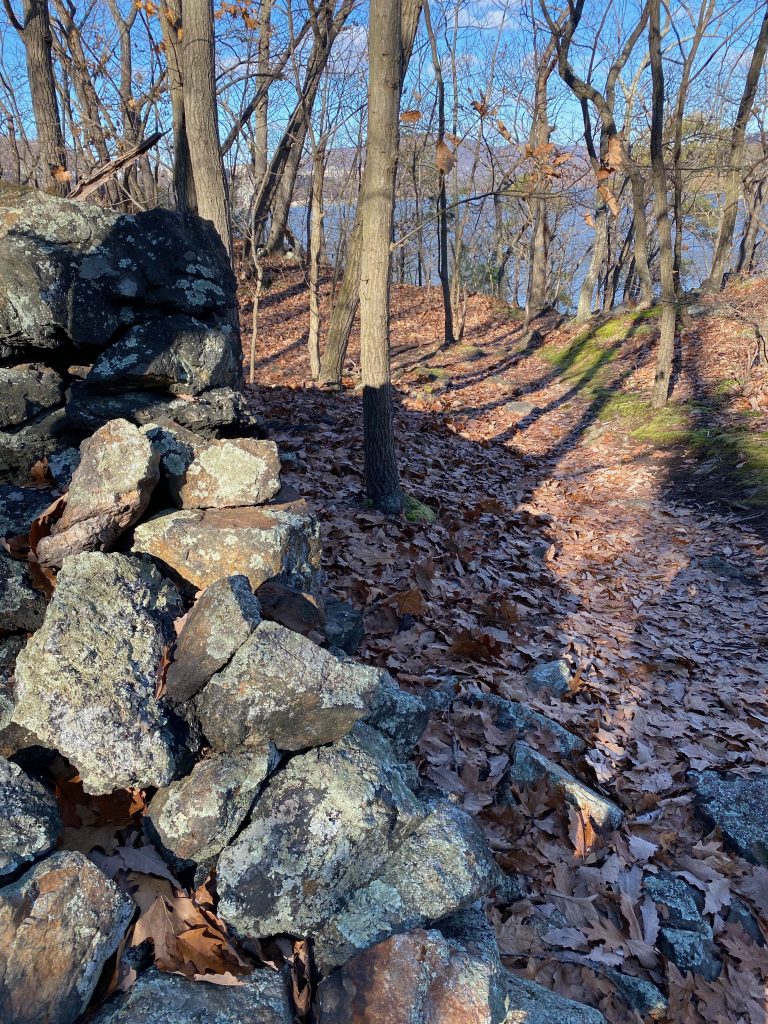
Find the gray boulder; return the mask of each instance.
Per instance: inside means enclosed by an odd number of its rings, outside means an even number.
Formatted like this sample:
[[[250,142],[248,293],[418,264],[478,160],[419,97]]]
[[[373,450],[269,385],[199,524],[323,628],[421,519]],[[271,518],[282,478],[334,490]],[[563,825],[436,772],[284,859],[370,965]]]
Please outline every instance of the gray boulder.
[[[245,574],[254,590],[267,580],[275,578],[302,591],[316,592],[320,563],[320,541],[318,524],[301,499],[276,503],[268,506],[222,509],[165,511],[138,525],[134,532],[133,550],[152,556],[199,590],[226,576]]]
[[[99,357],[86,377],[86,384],[96,390],[110,390],[160,388],[177,395],[196,395],[211,388],[240,386],[242,377],[242,356],[239,339],[229,325],[212,328],[190,316],[177,315],[134,326]]]
[[[379,670],[379,686],[373,698],[371,709],[366,718],[367,723],[384,733],[395,753],[404,759],[409,758],[429,722],[430,710],[418,697],[401,689],[394,679],[385,671]]]
[[[508,974],[506,995],[507,1013],[504,1024],[555,1024],[606,1024],[606,1019],[598,1010],[558,995],[532,981]]]
[[[285,932],[311,936],[319,969],[328,972],[358,952],[398,932],[416,928],[469,905],[491,889],[497,870],[479,830],[468,817],[446,801],[434,805],[418,797],[411,786],[416,782],[411,769],[396,761],[386,741],[369,728],[359,726],[342,742],[295,757],[270,782],[253,810],[250,826],[220,856],[217,874],[221,915],[245,936],[266,936]]]
[[[0,876],[12,874],[24,863],[38,858],[52,849],[62,828],[62,824],[55,797],[43,785],[27,776],[20,767],[4,758],[0,758]]]
[[[307,638],[274,622],[264,621],[259,624],[225,668],[211,679],[198,698],[197,710],[202,730],[214,749],[230,751],[242,745],[261,746],[272,740],[279,749],[296,750],[328,743],[341,738],[371,710],[381,684],[380,670],[336,657]]]
[[[199,885],[214,865],[217,857],[233,837],[249,813],[271,766],[269,749],[217,755],[199,762],[185,778],[157,791],[143,820],[148,832],[177,869],[196,868],[195,881]]]
[[[167,671],[165,697],[174,704],[188,700],[201,690],[214,674],[228,663],[237,649],[246,641],[261,620],[259,602],[253,593],[246,577],[238,575],[224,578],[210,585],[199,597],[188,614],[177,642],[173,661]]]
[[[152,448],[151,442],[126,420],[118,419],[107,423],[82,444],[80,462],[72,478],[63,514],[53,526],[50,535],[41,539],[37,546],[38,560],[45,565],[61,565],[65,557],[85,551],[108,550],[125,531],[138,520],[148,505],[153,490],[159,479],[159,458]]]
[[[235,282],[230,262],[212,223],[159,208],[135,215],[115,215],[94,205],[64,200],[36,190],[0,184],[0,359],[35,350],[107,349],[115,337],[136,322],[165,318],[168,311],[190,315],[213,324],[226,324],[229,311],[235,308]]]
[[[719,827],[731,848],[752,863],[768,866],[768,772],[764,768],[759,774],[746,778],[726,773],[720,774],[713,771],[691,772],[688,777],[694,787],[696,812],[708,829]]]
[[[116,995],[100,1008],[90,1020],[91,1024],[293,1024],[295,1018],[290,993],[290,978],[287,971],[258,970],[235,986],[218,985],[194,982],[175,974],[163,973],[154,968],[140,975],[128,992]]]
[[[42,624],[46,607],[46,600],[44,594],[33,586],[28,563],[11,558],[4,551],[0,551],[0,628],[9,632],[32,632]]]
[[[508,770],[507,778],[509,782],[522,787],[544,781],[566,802],[578,810],[589,821],[597,832],[605,832],[619,828],[624,818],[622,810],[614,803],[596,792],[562,768],[524,743],[520,742],[516,745],[513,761]]]
[[[86,792],[98,794],[129,786],[164,786],[180,773],[185,755],[179,723],[169,721],[155,695],[164,655],[175,635],[172,621],[183,611],[178,593],[150,564],[118,554],[84,553],[67,559],[42,626],[29,641],[16,662],[16,706],[13,720],[68,757],[80,772]]]
[[[26,364],[13,367],[0,367],[0,393],[2,397],[0,408],[0,427],[4,430],[20,426],[54,408],[64,406],[64,383],[60,375],[54,370],[42,364]]]
[[[72,1024],[85,1011],[105,963],[115,951],[127,928],[135,910],[134,902],[80,853],[60,852],[52,855],[25,873],[18,881],[0,890],[0,1012],[0,1020],[15,1024]]]
[[[526,684],[532,691],[548,691],[559,697],[566,695],[569,691],[571,675],[568,663],[563,660],[558,660],[539,664],[530,669],[526,676]]]

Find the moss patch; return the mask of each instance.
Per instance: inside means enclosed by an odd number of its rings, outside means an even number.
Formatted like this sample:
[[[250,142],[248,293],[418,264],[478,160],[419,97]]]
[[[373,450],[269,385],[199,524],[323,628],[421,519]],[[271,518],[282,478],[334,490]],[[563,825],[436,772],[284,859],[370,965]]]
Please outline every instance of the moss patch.
[[[437,514],[434,510],[411,495],[405,494],[405,518],[411,523],[432,525],[438,518]]]

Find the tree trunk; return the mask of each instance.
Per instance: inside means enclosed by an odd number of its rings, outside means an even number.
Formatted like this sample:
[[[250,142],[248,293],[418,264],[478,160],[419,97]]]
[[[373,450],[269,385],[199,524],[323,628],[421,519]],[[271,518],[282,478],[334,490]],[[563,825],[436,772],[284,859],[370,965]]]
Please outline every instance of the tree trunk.
[[[267,252],[271,254],[280,251],[283,245],[296,183],[307,134],[307,124],[303,121],[291,143],[290,151],[278,184],[271,212],[271,220],[266,245]],[[310,111],[315,98],[314,91],[308,103]]]
[[[185,120],[182,63],[181,10],[181,0],[165,0],[165,6],[160,21],[166,56],[171,105],[174,145],[173,181],[177,209],[182,212],[197,212],[197,203]]]
[[[724,206],[714,253],[711,273],[702,287],[708,291],[716,291],[721,288],[731,258],[738,207],[744,157],[746,132],[751,115],[763,65],[768,47],[768,4],[766,6],[758,37],[746,77],[743,91],[732,134],[730,153],[724,193]]]
[[[268,166],[268,90],[270,66],[270,37],[273,0],[260,0],[259,9],[259,36],[257,62],[258,73],[257,80],[258,86],[255,104],[255,121],[253,163],[254,181],[257,186],[264,180]]]
[[[313,157],[312,179],[310,205],[310,226],[308,252],[309,302],[309,323],[308,350],[311,376],[316,382],[320,373],[320,328],[319,283],[323,226],[323,191],[325,164],[325,156],[324,145],[322,140],[315,149]]]
[[[30,93],[36,128],[41,162],[43,187],[48,191],[63,196],[69,192],[70,184],[66,174],[67,161],[58,108],[52,56],[52,35],[47,0],[23,0],[23,26],[19,26],[19,32],[24,46]]]
[[[594,239],[591,259],[580,290],[576,318],[576,322],[584,322],[592,316],[592,302],[594,292],[606,254],[608,225],[607,220],[607,209],[604,202],[599,201],[596,207],[595,214]]]
[[[633,252],[635,264],[634,268],[638,278],[640,292],[638,304],[640,308],[649,308],[653,302],[653,290],[649,264],[647,242],[646,194],[644,178],[638,166],[630,154],[627,161],[627,171],[629,175],[632,189],[633,215],[635,227]]]
[[[667,404],[673,362],[676,319],[676,298],[674,274],[672,235],[668,212],[666,172],[663,151],[664,109],[664,80],[661,47],[660,18],[660,0],[649,0],[649,49],[652,77],[652,115],[650,145],[652,170],[655,196],[655,208],[661,277],[661,303],[662,309],[659,344],[652,400],[653,408],[661,408]]]
[[[532,320],[548,307],[548,268],[550,233],[548,221],[548,207],[546,195],[541,195],[548,190],[548,178],[538,171],[536,183],[537,194],[534,203],[533,224],[531,233],[528,280],[526,303],[526,322]],[[552,70],[551,57],[552,47],[548,47],[538,67],[535,89],[533,121],[530,136],[530,145],[532,150],[549,143],[549,136],[547,84]]]
[[[229,203],[219,140],[214,72],[214,21],[212,0],[183,0],[182,14],[183,36],[183,76],[184,116],[196,196],[198,215],[213,223],[228,253],[232,254],[232,240]]]
[[[343,364],[358,302],[360,282],[362,198],[365,187],[365,170],[363,172],[357,207],[348,249],[345,273],[331,313],[326,347],[321,360],[320,383],[330,386],[340,386]],[[400,92],[413,47],[421,10],[421,0],[401,0],[402,5],[401,26],[401,48],[402,58]]]
[[[401,84],[401,0],[379,0],[369,8],[369,67],[367,160],[361,201],[363,210],[360,281],[361,355],[363,394],[363,424],[366,491],[375,507],[389,514],[399,513],[403,506],[395,446],[389,348],[389,305],[391,248],[398,139],[398,121]]]

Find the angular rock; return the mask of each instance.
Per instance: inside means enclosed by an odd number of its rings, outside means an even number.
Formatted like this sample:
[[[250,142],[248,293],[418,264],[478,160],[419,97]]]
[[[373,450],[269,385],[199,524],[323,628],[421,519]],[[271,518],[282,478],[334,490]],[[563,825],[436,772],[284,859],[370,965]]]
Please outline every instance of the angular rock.
[[[588,787],[561,767],[523,743],[517,742],[514,758],[508,770],[508,781],[520,786],[525,786],[545,780],[552,789],[559,793],[564,801],[578,810],[589,820],[596,831],[604,832],[619,828],[623,820],[624,814],[617,805]]]
[[[380,685],[381,673],[377,669],[337,658],[305,637],[273,622],[264,621],[259,624],[225,668],[211,679],[198,698],[197,711],[202,730],[214,749],[230,751],[242,745],[261,746],[272,740],[279,749],[296,750],[332,742],[342,737],[371,710]]]
[[[64,490],[70,486],[73,475],[81,460],[81,454],[78,448],[67,447],[59,449],[48,455],[48,465],[49,471],[59,489]]]
[[[716,954],[717,947],[709,940],[703,937],[700,933],[681,928],[663,927],[658,932],[657,947],[662,954],[676,965],[681,972],[686,973],[691,972],[699,975],[709,982],[715,981],[721,973],[722,964]]]
[[[699,910],[696,891],[684,881],[664,870],[655,875],[646,875],[644,882],[644,891],[661,909],[661,923],[657,943],[659,950],[683,972],[692,971],[712,981],[718,977],[722,966],[718,957],[711,926],[704,920]]]
[[[32,632],[42,624],[46,606],[45,595],[33,586],[28,563],[13,559],[4,552],[0,550],[0,628],[9,632],[17,631]]]
[[[562,659],[551,662],[539,664],[530,669],[526,676],[526,684],[530,689],[538,692],[543,690],[548,691],[559,697],[566,695],[570,689],[571,672],[567,662]]]
[[[19,636],[0,637],[0,733],[10,724],[15,704],[13,690],[15,674],[15,663],[18,655],[26,642],[26,638]]]
[[[230,262],[214,227],[207,221],[159,208],[135,215],[116,215],[90,204],[63,200],[34,189],[0,184],[0,359],[33,350],[58,350],[70,354],[74,348],[107,348],[115,336],[133,324],[174,312],[188,314],[212,324],[227,323],[227,312],[235,308],[235,283]]]
[[[487,926],[477,925],[469,931],[450,920],[428,931],[422,929],[395,936],[353,957],[341,969],[322,981],[319,987],[320,1015],[324,1024],[410,1024],[414,1022],[439,1022],[443,1024],[502,1024],[505,1018],[505,979],[493,933]],[[484,918],[481,910],[474,912]]]
[[[12,874],[24,863],[38,858],[52,849],[62,828],[61,819],[55,797],[43,785],[26,775],[18,765],[0,757],[0,877]]]
[[[228,663],[237,649],[246,641],[261,620],[259,602],[253,593],[246,576],[230,576],[211,584],[196,601],[186,618],[175,649],[174,659],[167,672],[165,698],[173,703],[185,702],[199,692],[217,671]]]
[[[741,856],[755,864],[768,866],[768,771],[763,769],[759,774],[746,778],[726,773],[720,774],[713,771],[691,772],[688,776],[695,790],[695,805],[698,814],[708,829],[719,827],[731,848]]]
[[[605,1017],[598,1010],[558,995],[531,981],[507,974],[507,1015],[504,1024],[607,1024]]]
[[[24,481],[28,479],[30,470],[35,463],[66,443],[71,443],[73,438],[72,427],[64,408],[56,408],[41,413],[19,427],[0,431],[0,479],[11,481]]]
[[[148,505],[152,491],[159,479],[159,459],[150,442],[136,427],[125,420],[119,419],[107,423],[82,444],[80,463],[73,476],[63,514],[53,527],[50,535],[41,539],[37,546],[38,560],[45,565],[61,565],[65,557],[85,551],[108,550],[122,534],[137,521]]]
[[[22,425],[46,411],[64,405],[64,382],[56,371],[42,364],[27,364],[13,367],[0,368],[0,393],[2,400],[0,407],[0,428],[5,430]]]
[[[182,473],[170,478],[171,493],[177,505],[184,509],[226,508],[264,504],[280,491],[280,462],[276,445],[271,441],[241,438],[215,440],[198,446]]]
[[[128,992],[115,996],[97,1010],[89,1024],[293,1024],[295,1018],[290,992],[290,976],[284,971],[258,970],[235,986],[225,986],[191,981],[183,977],[152,969],[140,975]]]
[[[520,738],[534,732],[553,736],[556,752],[563,757],[571,757],[586,750],[586,745],[583,740],[553,720],[522,703],[506,699],[493,694],[477,693],[469,693],[461,694],[461,700],[474,704],[485,704],[495,712],[495,725],[502,731],[514,730]]]
[[[170,419],[187,429],[208,436],[216,436],[219,432],[235,430],[252,433],[258,426],[258,420],[250,413],[243,395],[231,388],[212,389],[190,399],[155,390],[128,391],[116,394],[103,394],[95,391],[82,381],[72,385],[68,392],[66,410],[71,426],[90,433],[112,419],[124,418],[138,425],[145,425],[164,419]]]
[[[203,589],[224,576],[245,574],[254,590],[267,580],[273,578],[307,592],[315,591],[320,565],[320,544],[318,524],[301,499],[257,508],[167,511],[162,512],[138,526],[134,533],[133,551],[146,553],[160,561],[198,589]]]
[[[362,642],[364,634],[363,617],[361,612],[345,602],[335,599],[326,600],[324,630],[329,647],[341,649],[350,656],[354,655]]]
[[[136,325],[99,356],[86,378],[86,384],[96,390],[110,390],[160,388],[177,395],[197,395],[208,389],[222,387],[239,388],[242,382],[242,355],[239,338],[227,324],[213,328],[190,316],[177,315]]]
[[[198,885],[215,863],[216,858],[233,837],[249,813],[270,768],[269,750],[222,754],[199,762],[187,777],[159,790],[154,796],[144,817],[145,826],[177,869],[197,868],[195,880]]]
[[[490,890],[497,871],[480,831],[468,817],[447,801],[434,805],[421,800],[412,790],[412,770],[394,760],[388,744],[372,730],[359,726],[343,742],[295,757],[270,782],[254,808],[250,825],[220,857],[217,872],[220,914],[243,935],[264,936],[285,932],[313,937],[317,965],[325,972],[393,933],[419,927],[473,903]]]
[[[116,949],[134,913],[134,903],[80,853],[63,852],[52,855],[25,873],[18,881],[0,890],[0,1004],[0,1020],[21,1024],[72,1024],[85,1010],[105,963]]]
[[[660,990],[654,985],[646,980],[611,969],[606,969],[605,974],[616,987],[623,1000],[629,1008],[639,1014],[642,1019],[661,1022],[667,1020],[668,1001]]]
[[[666,871],[660,871],[657,875],[646,874],[643,885],[646,895],[663,908],[661,919],[676,927],[698,932],[711,938],[713,932],[701,915],[695,896],[695,891],[683,880]]]
[[[23,536],[27,534],[32,523],[53,501],[53,492],[47,489],[4,485],[0,484],[0,537]]]
[[[268,580],[259,587],[256,594],[262,609],[262,616],[267,620],[276,622],[294,631],[306,636],[321,628],[324,620],[321,602],[315,597],[285,585],[276,580]]]
[[[384,733],[395,753],[404,759],[409,757],[425,730],[429,720],[430,710],[419,698],[401,689],[392,677],[383,670],[379,670],[380,677],[379,686],[370,711],[366,718],[367,723]]]
[[[34,634],[17,660],[15,722],[30,730],[47,745],[60,751],[78,768],[87,793],[107,793],[126,786],[163,786],[179,774],[185,754],[178,723],[170,722],[154,694],[165,654],[175,635],[172,621],[183,611],[177,591],[152,566],[140,560],[117,554],[86,553],[68,558],[58,577],[57,587],[42,627]]]

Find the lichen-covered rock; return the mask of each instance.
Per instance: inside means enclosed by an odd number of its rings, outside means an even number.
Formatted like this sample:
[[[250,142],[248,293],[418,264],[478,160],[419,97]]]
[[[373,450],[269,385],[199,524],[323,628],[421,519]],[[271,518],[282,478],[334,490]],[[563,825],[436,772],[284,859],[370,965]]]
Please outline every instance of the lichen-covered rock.
[[[190,699],[208,682],[215,673],[229,662],[235,652],[249,637],[260,621],[260,606],[245,576],[237,575],[223,578],[212,584],[201,594],[188,614],[177,642],[173,661],[167,670],[165,695],[167,700],[176,703]]]
[[[227,509],[165,511],[140,524],[135,530],[133,550],[151,555],[200,590],[225,576],[245,574],[254,590],[267,580],[274,578],[305,591],[315,591],[320,565],[320,542],[318,525],[304,501],[294,500],[268,506]]]
[[[497,870],[478,827],[448,801],[434,805],[418,797],[410,786],[415,781],[409,768],[397,762],[383,736],[359,725],[343,742],[298,756],[273,778],[254,808],[250,825],[220,857],[217,873],[221,915],[243,935],[264,936],[285,932],[311,936],[319,969],[328,972],[358,952],[399,932],[421,927],[474,902],[492,888]]]
[[[19,427],[0,430],[0,480],[23,482],[29,478],[29,471],[36,462],[49,455],[63,444],[70,443],[73,437],[71,426],[64,408],[56,408],[42,412]]]
[[[526,686],[535,691],[543,690],[551,692],[556,696],[563,696],[569,692],[571,675],[568,663],[563,660],[557,660],[552,662],[540,663],[528,671],[526,678]]]
[[[43,785],[27,776],[20,767],[4,758],[0,758],[0,876],[12,874],[23,863],[38,858],[52,849],[60,832],[62,825],[55,797]]]
[[[94,389],[120,390],[126,387],[139,389],[160,388],[177,395],[196,395],[211,388],[240,386],[242,379],[242,356],[239,339],[229,325],[210,326],[190,316],[176,315],[134,326],[99,357],[86,377],[86,384]]]
[[[214,440],[198,447],[182,473],[170,480],[171,492],[179,508],[226,508],[264,504],[280,491],[280,461],[275,443],[271,441],[242,438]]]
[[[26,642],[26,637],[15,635],[0,637],[0,734],[8,726],[11,721],[15,704],[13,690],[16,659]]]
[[[768,771],[762,770],[759,774],[746,778],[726,773],[721,774],[713,771],[693,772],[688,774],[695,790],[695,805],[698,814],[708,828],[719,827],[729,845],[741,856],[755,864],[768,866]]]
[[[606,968],[605,975],[615,986],[622,999],[630,1009],[637,1012],[643,1020],[657,1021],[661,1022],[666,1020],[669,1004],[665,996],[655,985],[648,981],[619,971]]]
[[[18,881],[0,891],[0,1020],[15,1024],[72,1024],[85,1010],[105,963],[116,949],[127,928],[135,908],[133,902],[80,853],[63,852],[52,855],[25,873]]]
[[[26,364],[13,367],[0,367],[0,393],[2,400],[0,407],[0,427],[4,430],[19,426],[49,410],[64,405],[64,384],[60,375],[54,370],[42,364]]]
[[[508,770],[507,781],[522,787],[544,781],[569,804],[578,810],[589,820],[596,831],[604,832],[619,828],[623,820],[624,814],[617,805],[596,792],[562,768],[524,743],[518,742],[515,748],[514,759]]]
[[[684,973],[692,972],[701,976],[707,981],[712,982],[718,978],[722,969],[722,964],[717,955],[717,948],[714,943],[697,932],[682,928],[663,927],[658,931],[657,946],[660,952]]]
[[[152,837],[161,847],[177,869],[197,868],[196,881],[201,883],[222,850],[237,832],[250,811],[270,767],[269,749],[249,751],[234,754],[221,754],[199,762],[187,777],[159,790],[152,799],[144,821]]]
[[[33,350],[104,349],[133,323],[164,318],[169,311],[191,315],[212,324],[227,322],[227,313],[235,308],[235,283],[231,265],[217,232],[208,221],[159,208],[135,215],[116,215],[91,204],[67,201],[30,188],[0,185],[0,359]]]
[[[210,680],[197,699],[197,711],[203,732],[214,749],[230,751],[242,745],[261,746],[272,740],[279,749],[296,750],[332,742],[342,737],[371,710],[381,682],[381,671],[346,659],[339,659],[307,638],[274,622],[262,621],[237,651],[227,666]]]
[[[253,432],[259,425],[257,418],[251,413],[241,392],[225,387],[211,389],[193,397],[181,397],[157,390],[140,390],[117,393],[98,393],[83,382],[77,382],[69,388],[66,409],[67,416],[73,427],[90,433],[112,419],[124,418],[138,425],[145,425],[169,418],[187,429],[205,436],[215,436],[221,431]]]
[[[21,631],[30,632],[38,628],[42,623],[46,607],[45,595],[33,586],[28,564],[11,558],[4,551],[0,551],[0,628],[9,632]]]
[[[150,440],[127,420],[117,419],[104,425],[81,445],[81,462],[73,475],[63,515],[53,526],[50,535],[41,539],[36,547],[39,562],[46,565],[61,565],[65,557],[85,551],[108,550],[127,529],[136,522],[148,505],[151,494],[159,478],[159,458],[153,450]]]
[[[571,757],[586,750],[586,745],[582,739],[551,719],[520,702],[506,699],[496,695],[478,692],[462,693],[460,700],[473,704],[484,704],[489,708],[494,716],[494,723],[501,731],[513,731],[519,738],[534,733],[553,738],[555,751],[562,757]]]
[[[81,454],[78,447],[63,447],[49,454],[47,459],[49,472],[59,489],[64,490],[69,488],[73,475],[81,460]]]
[[[385,734],[396,754],[405,759],[409,757],[425,730],[429,720],[430,710],[419,698],[401,689],[392,677],[383,670],[379,670],[380,676],[378,689],[374,696],[370,712],[366,717],[367,723]]]
[[[647,874],[644,880],[644,892],[659,907],[661,924],[657,944],[661,952],[684,972],[692,971],[703,976],[707,981],[714,981],[719,975],[722,967],[713,940],[713,929],[703,918],[698,905],[696,891],[683,880],[666,871],[662,871],[655,875]]]
[[[602,1012],[578,1002],[562,997],[531,981],[508,974],[506,991],[507,1014],[503,1024],[607,1024]]]
[[[41,629],[35,633],[17,659],[15,721],[69,758],[79,771],[88,793],[107,793],[126,786],[164,786],[179,773],[183,739],[154,696],[165,652],[174,638],[173,620],[183,611],[177,591],[147,562],[117,554],[86,553],[68,558],[58,577],[58,584]]]
[[[449,920],[428,931],[421,929],[392,937],[353,957],[339,970],[321,982],[319,987],[320,1017],[324,1024],[427,1024],[502,1024],[505,1018],[505,979],[494,937],[486,922],[469,930]],[[475,914],[483,918],[482,910],[474,910]]]
[[[91,1024],[293,1024],[295,1018],[290,993],[290,979],[286,971],[258,970],[235,986],[225,986],[191,981],[181,976],[151,969],[139,976],[133,986],[125,993],[114,996],[90,1018]]]
[[[9,537],[27,534],[32,523],[53,501],[53,492],[47,489],[0,484],[0,537]]]

